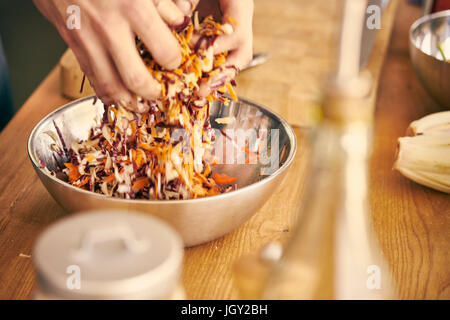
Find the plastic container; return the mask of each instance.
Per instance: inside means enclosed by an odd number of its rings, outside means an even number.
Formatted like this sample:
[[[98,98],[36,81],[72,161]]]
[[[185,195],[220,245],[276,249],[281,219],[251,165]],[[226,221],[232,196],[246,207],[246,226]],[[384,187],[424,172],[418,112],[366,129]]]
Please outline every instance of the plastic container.
[[[34,299],[183,299],[184,295],[179,283],[183,256],[183,245],[181,239],[173,229],[159,220],[139,213],[107,210],[79,213],[63,219],[50,226],[38,239],[32,256],[37,275],[37,286]]]

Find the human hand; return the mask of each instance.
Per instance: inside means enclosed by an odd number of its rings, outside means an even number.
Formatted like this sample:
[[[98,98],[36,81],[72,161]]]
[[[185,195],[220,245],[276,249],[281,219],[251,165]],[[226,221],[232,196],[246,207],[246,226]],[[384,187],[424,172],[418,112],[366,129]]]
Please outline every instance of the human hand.
[[[181,62],[181,54],[179,44],[169,28],[183,24],[185,16],[172,0],[98,0],[94,1],[82,0],[33,0],[36,6],[47,19],[55,25],[62,37],[74,52],[80,64],[81,68],[88,78],[99,98],[107,105],[115,102],[139,112],[145,112],[147,108],[145,104],[137,103],[137,96],[150,100],[157,98],[160,94],[161,86],[150,74],[138,53],[135,42],[135,34],[141,38],[158,64],[169,70],[177,68]],[[69,5],[79,5],[81,22],[79,29],[67,29],[66,20],[69,15],[66,11]]]
[[[223,35],[217,38],[214,44],[214,54],[221,53],[227,51],[229,52],[226,63],[227,68],[223,72],[212,79],[209,83],[203,84],[200,88],[199,95],[203,97],[207,96],[212,88],[219,87],[228,80],[234,78],[236,72],[246,66],[252,59],[252,45],[253,40],[252,27],[253,10],[254,8],[253,0],[220,0],[215,1],[207,0],[175,0],[176,4],[185,15],[191,15],[193,11],[198,10],[200,19],[211,14],[224,25],[227,25],[228,34]],[[198,36],[193,38],[194,43],[199,40]],[[237,69],[231,67],[236,67]]]

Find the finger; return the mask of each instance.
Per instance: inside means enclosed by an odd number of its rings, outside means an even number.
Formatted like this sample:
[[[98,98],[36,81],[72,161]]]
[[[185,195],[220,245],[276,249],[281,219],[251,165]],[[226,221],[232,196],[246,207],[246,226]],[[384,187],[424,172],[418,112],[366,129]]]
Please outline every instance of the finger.
[[[217,54],[232,50],[238,47],[239,43],[238,35],[234,33],[233,27],[230,24],[226,23],[221,26],[221,27],[225,34],[223,34],[214,39],[213,46],[214,50],[214,54]],[[196,48],[206,49],[207,41],[202,40],[202,44],[197,42],[200,41],[201,37],[199,33],[194,33],[190,41],[189,46],[192,48]]]
[[[231,52],[227,57],[224,71],[220,73],[214,77],[209,81],[201,84],[198,93],[199,98],[203,98],[210,94],[212,90],[218,89],[228,82],[235,78],[238,71],[242,69],[249,64],[252,58],[252,46],[245,46]]]
[[[208,96],[211,92],[213,90],[219,89],[232,80],[236,75],[236,69],[233,67],[227,67],[221,72],[219,74],[215,76],[207,82],[201,84],[199,88],[198,94],[199,98],[204,98]]]
[[[133,93],[146,99],[151,100],[158,98],[160,96],[161,86],[150,74],[142,60],[137,50],[132,32],[126,25],[116,27],[110,31],[109,35],[105,37],[108,44],[109,50],[115,65],[126,88]]]
[[[138,34],[149,50],[156,62],[166,69],[171,70],[175,69],[181,64],[181,50],[178,42],[175,37],[159,15],[152,2],[144,1],[140,2],[141,8],[138,10],[129,10],[126,12],[129,16],[134,31]]]
[[[175,3],[171,0],[153,0],[155,6],[159,14],[166,23],[171,26],[177,26],[182,25],[185,19],[185,15]]]
[[[75,45],[71,45],[74,49],[75,54],[80,61],[98,97],[106,104],[117,102],[128,106],[133,101],[131,93],[124,86],[110,56],[106,51],[102,42],[86,23],[82,30],[78,31],[71,30],[70,34]]]
[[[187,16],[191,16],[193,11],[194,11],[197,6],[199,2],[199,0],[175,0],[175,3],[182,13]]]
[[[217,38],[214,44],[214,54],[217,54],[222,53],[227,51],[231,51],[235,49],[239,46],[239,42],[238,38],[236,34],[225,34],[227,35],[222,35]]]
[[[94,58],[90,56],[89,63],[92,67],[91,75],[95,75],[92,80],[88,77],[95,92],[102,102],[108,105],[114,103],[118,103],[124,106],[132,106],[133,96],[122,83],[118,74],[110,58],[105,51],[101,54],[97,53]],[[101,62],[97,60],[102,60]]]
[[[223,14],[222,21],[222,28],[225,34],[217,38],[215,42],[215,54],[227,51],[231,51],[242,46],[252,42],[252,27],[253,5],[253,1],[249,0],[244,1],[234,0],[221,0],[220,3]]]
[[[96,78],[94,73],[87,59],[84,55],[82,49],[75,45],[74,44],[71,48],[78,61],[80,68],[84,74],[94,90],[97,97],[101,97],[102,102],[107,105],[111,104],[114,102],[112,98],[107,96],[105,92],[97,85],[98,81]],[[81,90],[81,83],[80,85],[80,92]]]
[[[98,97],[105,97],[101,99],[104,104],[110,104],[114,102],[112,98],[107,98],[101,87],[97,85],[98,82],[93,71],[87,55],[85,50],[81,46],[74,38],[72,34],[68,32],[66,28],[62,27],[63,28],[57,27],[57,29],[64,40],[74,53],[80,66],[80,67],[84,74],[88,79],[95,92]]]
[[[247,66],[250,62],[251,60],[253,55],[253,51],[251,46],[249,45],[245,45],[233,51],[227,56],[226,65],[228,67],[235,67],[239,70],[241,70]]]

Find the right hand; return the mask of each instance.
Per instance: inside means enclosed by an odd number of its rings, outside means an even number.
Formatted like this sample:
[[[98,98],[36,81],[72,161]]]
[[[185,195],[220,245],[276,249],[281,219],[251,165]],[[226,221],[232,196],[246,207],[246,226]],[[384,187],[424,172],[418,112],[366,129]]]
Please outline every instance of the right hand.
[[[137,104],[137,96],[152,100],[159,97],[161,90],[161,86],[151,75],[144,64],[137,50],[135,43],[135,34],[141,38],[158,64],[169,70],[177,69],[181,62],[181,54],[179,44],[168,26],[178,26],[184,22],[184,15],[172,0],[97,0],[93,1],[83,0],[33,0],[36,6],[47,19],[55,25],[59,33],[75,54],[80,64],[81,68],[88,78],[98,97],[106,104],[117,102],[135,111],[145,112],[143,104]],[[69,5],[76,5],[80,7],[80,14],[81,22],[80,29],[69,30],[66,25],[66,20],[69,16],[66,11]]]
[[[193,10],[198,10],[200,19],[212,14],[216,21],[220,21],[224,24],[229,24],[232,29],[232,33],[219,36],[214,43],[214,54],[216,54],[228,51],[228,55],[226,61],[226,66],[238,68],[227,68],[208,82],[201,85],[199,92],[199,97],[206,97],[210,92],[212,87],[222,86],[226,82],[235,77],[237,71],[243,69],[252,60],[253,42],[252,21],[253,17],[254,5],[253,0],[176,0],[175,2],[185,15],[190,15]],[[199,37],[194,34],[192,41],[193,46],[198,41]],[[229,17],[237,21],[238,25],[230,25]]]

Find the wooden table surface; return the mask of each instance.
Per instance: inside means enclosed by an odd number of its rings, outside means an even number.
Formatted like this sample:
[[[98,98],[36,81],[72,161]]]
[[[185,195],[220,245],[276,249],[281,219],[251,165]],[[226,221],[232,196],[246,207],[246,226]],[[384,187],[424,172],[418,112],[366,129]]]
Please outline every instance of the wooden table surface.
[[[399,289],[399,297],[403,299],[450,299],[450,250],[450,203],[448,195],[422,187],[404,178],[392,170],[397,138],[404,134],[409,122],[426,114],[441,110],[427,96],[414,74],[408,56],[408,27],[420,14],[420,9],[408,5],[402,0],[397,14],[395,27],[381,75],[377,103],[373,154],[371,164],[370,194],[372,214],[375,228]],[[239,94],[270,106],[284,116],[292,124],[302,124],[302,112],[318,102],[320,95],[319,84],[326,71],[330,69],[330,51],[325,41],[331,41],[336,32],[332,27],[339,16],[335,1],[288,1],[257,0],[255,16],[255,50],[270,50],[272,59],[265,65],[242,74],[238,81]],[[49,112],[68,101],[60,96],[58,85],[59,69],[55,68],[36,90],[0,135],[0,299],[28,299],[35,283],[34,273],[29,255],[37,235],[52,222],[66,214],[49,195],[34,172],[26,153],[26,141],[34,125]],[[232,278],[232,266],[237,259],[257,250],[270,241],[286,241],[297,220],[296,209],[303,196],[305,188],[304,169],[308,157],[307,130],[296,127],[299,149],[287,178],[262,209],[249,221],[229,235],[204,245],[185,250],[183,282],[189,299],[227,299],[240,297]],[[377,79],[380,72],[385,48],[388,43],[389,31],[380,32],[375,49],[376,57],[368,64]],[[305,45],[309,40],[311,45],[324,45],[323,52],[318,53]],[[297,62],[299,68],[290,68]]]

